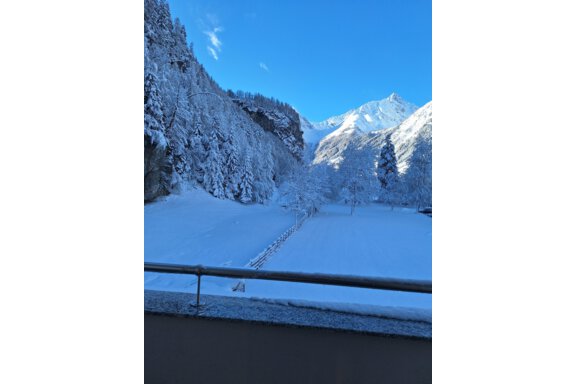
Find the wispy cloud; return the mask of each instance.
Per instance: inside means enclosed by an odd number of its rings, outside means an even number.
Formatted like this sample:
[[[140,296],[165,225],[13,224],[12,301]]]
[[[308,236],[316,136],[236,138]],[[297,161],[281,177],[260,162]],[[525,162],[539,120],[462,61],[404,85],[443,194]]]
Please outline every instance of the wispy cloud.
[[[261,62],[259,63],[259,67],[267,72],[269,72],[269,69],[265,63]]]
[[[203,32],[208,37],[209,45],[207,45],[207,49],[211,56],[216,60],[220,57],[217,55],[221,52],[223,44],[218,35],[218,33],[222,32],[223,28],[218,26],[210,30]]]
[[[207,49],[210,55],[216,60],[218,60],[218,54],[215,49],[210,46],[207,46]]]
[[[217,33],[221,32],[223,29],[220,27],[216,27],[211,31],[207,31],[203,32],[209,37],[210,42],[215,48],[220,50],[222,45],[222,41],[218,38]]]

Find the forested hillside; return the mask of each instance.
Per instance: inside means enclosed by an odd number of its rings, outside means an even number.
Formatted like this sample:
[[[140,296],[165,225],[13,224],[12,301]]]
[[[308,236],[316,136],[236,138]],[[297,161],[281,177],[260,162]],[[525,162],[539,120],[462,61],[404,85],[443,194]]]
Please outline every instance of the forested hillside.
[[[145,15],[144,148],[144,200],[149,201],[191,185],[199,185],[216,197],[238,200],[245,203],[267,201],[274,189],[299,162],[303,145],[299,119],[295,118],[291,109],[281,103],[260,103],[257,109],[262,115],[275,116],[263,123],[250,114],[250,103],[234,94],[235,103],[230,94],[220,88],[194,56],[192,46],[187,44],[185,29],[178,19],[172,21],[168,4],[162,0],[145,0]]]

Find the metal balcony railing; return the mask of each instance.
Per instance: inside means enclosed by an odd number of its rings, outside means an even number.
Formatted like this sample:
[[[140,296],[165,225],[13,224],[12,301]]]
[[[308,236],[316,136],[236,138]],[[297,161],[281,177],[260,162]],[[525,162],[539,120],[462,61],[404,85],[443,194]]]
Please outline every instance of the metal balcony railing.
[[[234,278],[268,280],[342,286],[406,292],[412,292],[430,294],[432,293],[432,282],[424,280],[414,280],[390,278],[368,277],[345,275],[275,271],[234,268],[214,267],[198,265],[185,265],[144,262],[144,272],[151,272],[177,274],[193,275],[197,276],[197,295],[196,306],[199,307],[200,301],[201,276],[212,276]]]

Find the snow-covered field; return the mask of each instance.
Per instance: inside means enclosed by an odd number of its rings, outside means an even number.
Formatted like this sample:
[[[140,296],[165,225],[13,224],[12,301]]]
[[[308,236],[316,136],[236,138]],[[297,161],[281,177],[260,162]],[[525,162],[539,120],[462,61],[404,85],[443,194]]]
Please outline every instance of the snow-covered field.
[[[217,199],[202,190],[193,190],[179,195],[171,195],[164,200],[145,206],[145,261],[150,262],[173,263],[194,265],[199,264],[211,266],[243,267],[277,238],[287,229],[295,223],[295,215],[276,205],[244,205],[228,200]],[[145,273],[145,287],[149,289],[187,291],[192,277],[151,273]]]
[[[391,209],[379,205],[361,206],[351,217],[349,206],[325,205],[319,213],[305,222],[301,229],[292,235],[261,269],[328,273],[431,280],[431,218],[415,213],[413,209]],[[295,215],[274,204],[245,206],[231,201],[216,199],[198,190],[145,206],[145,261],[220,266],[243,267],[294,223]],[[238,280],[209,277],[202,277],[202,293],[264,298],[283,301],[288,304],[327,307],[373,313],[381,313],[380,307],[388,307],[384,312],[389,313],[391,307],[410,307],[429,317],[431,309],[431,295],[306,284],[251,280],[246,281],[245,292],[232,292],[231,287],[237,284]],[[195,277],[145,273],[145,288],[150,289],[196,292]]]
[[[277,270],[327,273],[431,280],[431,218],[416,213],[412,210],[394,210],[378,205],[358,207],[352,217],[348,206],[336,205],[328,205],[323,207],[321,212],[307,221],[266,264],[266,269]],[[341,287],[261,281],[246,281],[246,292],[249,296],[283,298],[329,302],[431,308],[431,299],[430,295]]]

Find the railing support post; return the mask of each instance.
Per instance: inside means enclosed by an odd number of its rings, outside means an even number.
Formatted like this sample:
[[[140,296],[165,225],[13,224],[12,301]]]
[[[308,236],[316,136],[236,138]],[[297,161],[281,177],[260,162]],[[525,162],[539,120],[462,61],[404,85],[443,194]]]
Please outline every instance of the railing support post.
[[[200,302],[200,295],[201,279],[201,275],[199,272],[197,275],[197,292],[196,303],[196,307],[199,308]]]

